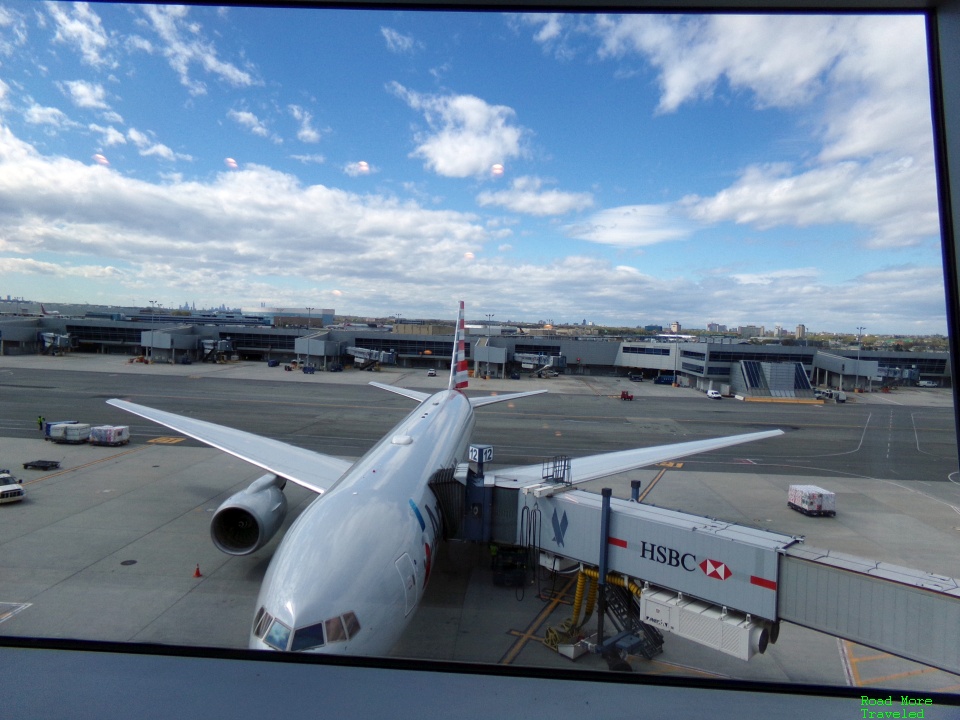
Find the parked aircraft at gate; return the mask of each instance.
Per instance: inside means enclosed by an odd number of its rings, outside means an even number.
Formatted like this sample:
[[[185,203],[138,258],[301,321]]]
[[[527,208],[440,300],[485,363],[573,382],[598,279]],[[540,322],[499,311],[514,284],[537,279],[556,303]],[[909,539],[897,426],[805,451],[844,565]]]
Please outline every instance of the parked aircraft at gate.
[[[291,481],[317,493],[318,497],[303,511],[284,536],[273,557],[262,584],[248,643],[251,648],[361,655],[386,655],[402,634],[424,594],[441,528],[440,506],[429,485],[431,478],[450,474],[463,459],[474,424],[474,408],[537,394],[546,390],[467,398],[467,366],[464,350],[464,307],[461,301],[447,389],[433,394],[376,383],[369,384],[416,400],[420,405],[355,463],[222,426],[115,399],[107,403],[187,435],[266,470],[266,474],[224,502],[213,516],[210,533],[217,548],[231,555],[247,555],[266,545],[281,526],[286,513],[285,482]],[[783,434],[777,430],[610,453],[571,460],[571,477],[574,484],[680,457]],[[540,464],[497,471],[522,486],[542,483]]]

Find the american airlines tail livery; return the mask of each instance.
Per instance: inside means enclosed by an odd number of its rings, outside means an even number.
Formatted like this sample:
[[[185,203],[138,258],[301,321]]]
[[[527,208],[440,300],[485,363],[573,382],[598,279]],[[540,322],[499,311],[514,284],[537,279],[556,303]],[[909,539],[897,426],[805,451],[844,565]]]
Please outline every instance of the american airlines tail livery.
[[[120,400],[107,400],[111,405],[170,428],[262,468],[267,473],[224,502],[212,517],[211,538],[220,551],[233,555],[248,555],[267,544],[283,523],[287,507],[283,489],[289,480],[315,492],[318,497],[302,512],[283,537],[272,558],[261,587],[249,637],[249,648],[357,655],[383,655],[389,652],[406,628],[424,594],[441,530],[441,510],[429,484],[432,477],[451,473],[464,458],[474,424],[474,408],[538,394],[546,390],[467,398],[468,373],[464,349],[464,304],[460,304],[447,389],[431,394],[374,382],[370,384],[417,401],[418,406],[360,459],[353,463],[249,433]],[[782,434],[776,430],[575,458],[569,463],[574,484],[668,460]],[[540,463],[506,469],[502,472],[522,485],[542,483]]]

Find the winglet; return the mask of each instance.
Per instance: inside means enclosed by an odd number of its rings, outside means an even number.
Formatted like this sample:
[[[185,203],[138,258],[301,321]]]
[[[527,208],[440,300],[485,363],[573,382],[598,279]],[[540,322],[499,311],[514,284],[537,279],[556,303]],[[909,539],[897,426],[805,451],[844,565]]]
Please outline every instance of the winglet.
[[[468,386],[468,368],[465,356],[464,302],[460,300],[457,325],[454,338],[448,390],[456,389],[461,390]]]

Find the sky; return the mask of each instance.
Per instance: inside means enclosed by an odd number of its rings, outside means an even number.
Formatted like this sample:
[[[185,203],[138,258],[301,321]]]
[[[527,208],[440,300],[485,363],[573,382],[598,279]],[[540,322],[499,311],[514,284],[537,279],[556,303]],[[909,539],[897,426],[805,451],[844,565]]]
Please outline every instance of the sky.
[[[0,295],[64,303],[148,306],[315,307],[352,315],[452,318],[462,298],[470,320],[580,322],[637,327],[651,324],[805,326],[810,332],[947,333],[923,18],[919,16],[715,16],[524,14],[192,7],[25,1],[0,4]]]

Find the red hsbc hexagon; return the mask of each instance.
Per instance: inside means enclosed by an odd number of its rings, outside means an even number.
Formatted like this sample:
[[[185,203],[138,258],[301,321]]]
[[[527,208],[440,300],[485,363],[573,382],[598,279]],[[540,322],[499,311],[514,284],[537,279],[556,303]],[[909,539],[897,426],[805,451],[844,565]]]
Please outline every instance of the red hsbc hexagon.
[[[725,580],[732,576],[732,571],[723,562],[708,559],[704,559],[699,565],[700,569],[709,577],[721,580]]]

